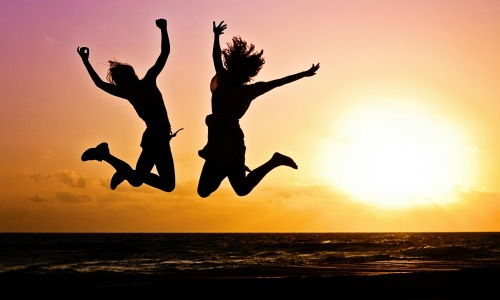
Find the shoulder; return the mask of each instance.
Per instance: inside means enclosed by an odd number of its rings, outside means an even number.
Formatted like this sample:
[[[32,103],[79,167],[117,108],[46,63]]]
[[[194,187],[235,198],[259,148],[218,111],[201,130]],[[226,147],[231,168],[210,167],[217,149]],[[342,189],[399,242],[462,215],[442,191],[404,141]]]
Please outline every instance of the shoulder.
[[[227,71],[223,71],[221,72],[217,72],[212,78],[210,84],[210,89],[212,93],[218,88],[227,87],[231,86],[230,85],[230,79]]]
[[[157,75],[152,72],[148,71],[142,79],[140,79],[140,83],[147,83],[156,82]]]
[[[218,78],[217,74],[213,76],[210,83],[210,91],[213,93],[218,86]]]

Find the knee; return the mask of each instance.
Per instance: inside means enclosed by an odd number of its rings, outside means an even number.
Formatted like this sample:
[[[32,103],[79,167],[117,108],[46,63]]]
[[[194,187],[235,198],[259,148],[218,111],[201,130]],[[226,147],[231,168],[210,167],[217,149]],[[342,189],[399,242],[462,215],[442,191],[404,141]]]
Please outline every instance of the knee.
[[[139,176],[138,175],[136,172],[129,172],[127,180],[131,186],[135,187],[139,187],[143,185],[144,181],[143,177]]]
[[[246,188],[241,188],[235,187],[237,188],[234,188],[235,193],[239,196],[242,197],[248,195],[250,192],[250,190]]]
[[[168,192],[172,192],[175,188],[175,183],[168,183],[164,184],[161,188],[163,191]]]
[[[139,187],[143,185],[141,184],[145,183],[141,180],[137,178],[132,178],[134,179],[130,178],[132,179],[128,179],[129,184],[133,186],[134,187]]]
[[[208,189],[205,189],[198,187],[197,191],[198,195],[202,198],[206,198],[213,192],[206,190]]]
[[[199,191],[198,190],[198,195],[202,198],[206,198],[211,195],[210,194],[210,193]]]
[[[235,191],[237,195],[238,196],[242,197],[247,195],[250,193],[247,191]]]

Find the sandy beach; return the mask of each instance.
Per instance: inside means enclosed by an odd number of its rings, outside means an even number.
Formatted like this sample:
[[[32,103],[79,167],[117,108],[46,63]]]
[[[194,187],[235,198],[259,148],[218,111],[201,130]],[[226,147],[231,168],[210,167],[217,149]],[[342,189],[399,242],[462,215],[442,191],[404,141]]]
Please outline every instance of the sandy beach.
[[[290,297],[302,295],[314,298],[325,297],[334,299],[486,299],[498,294],[497,284],[500,273],[500,268],[484,268],[455,271],[438,271],[401,274],[392,274],[361,276],[317,276],[313,274],[297,274],[285,277],[265,278],[217,274],[213,276],[203,273],[149,275],[108,273],[96,274],[75,273],[58,275],[57,273],[41,274],[26,274],[6,273],[0,274],[0,291],[5,294],[28,295],[88,295],[98,293],[104,293],[116,296],[140,295],[147,298],[171,296],[175,299],[188,296],[208,296],[229,298],[268,297]]]

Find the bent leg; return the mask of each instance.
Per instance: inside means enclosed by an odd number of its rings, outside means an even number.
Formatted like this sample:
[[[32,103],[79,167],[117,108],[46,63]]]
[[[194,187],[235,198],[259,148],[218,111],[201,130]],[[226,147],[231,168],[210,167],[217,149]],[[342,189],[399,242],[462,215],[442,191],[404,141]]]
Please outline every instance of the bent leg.
[[[200,197],[205,198],[209,196],[218,189],[221,183],[227,175],[225,168],[220,166],[219,165],[209,161],[205,161],[202,170],[199,180],[198,185],[197,192]]]
[[[159,147],[153,149],[147,148],[143,149],[136,166],[136,171],[140,177],[140,180],[144,183],[151,186],[166,192],[172,192],[175,188],[175,174],[174,163],[170,147]],[[159,175],[150,172],[155,164]]]
[[[107,162],[112,166],[114,167],[116,171],[114,175],[112,176],[110,184],[110,188],[113,190],[126,179],[133,177],[135,172],[130,165],[114,156],[110,154],[109,153],[103,160]]]
[[[133,173],[133,169],[125,162],[110,154],[109,148],[107,143],[102,143],[94,148],[90,148],[85,151],[82,155],[81,160],[84,161],[92,160],[103,161],[108,162],[111,166],[115,168],[116,172],[113,176],[111,180],[111,189],[115,189],[117,185],[124,181],[126,177]]]
[[[276,152],[271,158],[271,159],[262,165],[255,169],[250,172],[245,176],[245,165],[233,165],[229,173],[228,177],[231,184],[238,196],[243,196],[248,195],[267,174],[275,168],[281,166],[287,166],[296,169],[298,168],[294,161],[289,157]]]
[[[82,156],[82,161],[95,160],[108,162],[116,171],[111,180],[110,186],[113,190],[126,179],[133,187],[138,187],[145,183],[151,186],[170,193],[175,188],[175,175],[172,155],[169,147],[160,147],[143,149],[136,165],[136,171],[129,164],[114,156],[110,153],[107,143],[100,143],[97,147],[87,149]],[[156,163],[157,169],[160,176],[150,172]]]

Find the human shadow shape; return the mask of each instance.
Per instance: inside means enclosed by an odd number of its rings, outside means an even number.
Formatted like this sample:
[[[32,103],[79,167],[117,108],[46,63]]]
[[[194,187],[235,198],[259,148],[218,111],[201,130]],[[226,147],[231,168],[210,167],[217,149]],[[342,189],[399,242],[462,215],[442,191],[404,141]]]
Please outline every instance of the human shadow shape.
[[[135,170],[127,163],[111,154],[107,143],[102,143],[94,148],[87,149],[81,157],[82,161],[94,160],[99,161],[105,161],[115,168],[116,172],[111,179],[110,186],[113,190],[126,179],[134,188],[146,184],[166,192],[174,191],[176,185],[174,163],[170,145],[170,141],[179,132],[172,133],[167,111],[162,95],[156,83],[157,78],[163,69],[170,53],[170,45],[167,27],[167,21],[163,19],[158,19],[154,22],[161,32],[161,51],[156,61],[143,78],[139,79],[132,66],[112,60],[109,61],[109,68],[106,78],[108,82],[102,80],[89,62],[89,47],[78,47],[77,51],[92,80],[97,87],[111,95],[128,100],[139,116],[146,123],[146,128],[142,136],[141,144],[142,150],[136,164]],[[158,174],[150,172],[155,166]]]
[[[208,128],[208,139],[206,145],[198,152],[199,156],[205,160],[198,183],[197,193],[203,198],[207,197],[217,190],[223,180],[227,177],[233,189],[239,197],[248,195],[263,178],[271,171],[280,166],[285,166],[297,169],[298,167],[292,158],[277,152],[265,163],[253,170],[245,166],[245,158],[246,148],[244,140],[244,134],[239,124],[239,120],[243,117],[253,100],[275,88],[306,77],[314,76],[319,68],[319,64],[313,64],[308,70],[267,82],[262,81],[250,83],[264,65],[263,49],[259,52],[255,50],[255,46],[238,37],[233,37],[227,48],[221,51],[219,38],[227,27],[223,20],[217,25],[213,21],[213,28],[214,38],[212,55],[216,74],[211,80],[210,87],[212,93],[211,100],[212,113],[206,117],[205,122]]]

